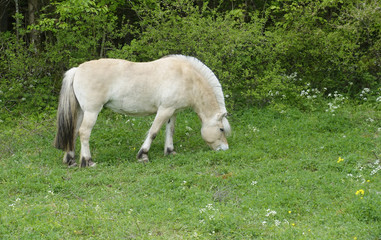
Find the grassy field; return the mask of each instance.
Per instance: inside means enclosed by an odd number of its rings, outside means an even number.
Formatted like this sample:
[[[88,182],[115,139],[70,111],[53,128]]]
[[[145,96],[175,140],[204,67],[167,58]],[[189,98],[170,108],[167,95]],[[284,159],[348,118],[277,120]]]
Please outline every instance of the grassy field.
[[[233,133],[229,140],[230,150],[223,152],[211,152],[200,137],[200,125],[197,115],[187,111],[180,113],[176,124],[175,143],[177,156],[163,157],[163,132],[154,141],[150,154],[150,164],[139,164],[135,157],[153,118],[132,118],[104,111],[100,116],[92,134],[91,147],[97,166],[89,169],[68,168],[62,164],[62,153],[52,147],[55,130],[55,116],[43,115],[39,119],[24,117],[10,124],[9,120],[1,122],[0,144],[0,239],[354,239],[381,239],[381,179],[380,174],[381,136],[381,113],[372,107],[348,106],[329,112],[324,111],[304,112],[294,109],[279,111],[268,109],[250,109],[233,113],[230,117]]]

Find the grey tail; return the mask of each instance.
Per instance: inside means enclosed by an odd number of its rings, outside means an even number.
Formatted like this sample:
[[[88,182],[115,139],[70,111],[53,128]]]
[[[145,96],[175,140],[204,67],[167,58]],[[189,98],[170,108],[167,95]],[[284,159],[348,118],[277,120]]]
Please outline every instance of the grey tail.
[[[78,102],[75,95],[73,87],[73,82],[75,74],[77,68],[73,68],[68,71],[65,74],[62,85],[57,113],[57,131],[54,143],[54,146],[58,149],[66,151],[70,151],[74,150],[75,140],[75,132],[77,120],[77,114],[79,106]]]

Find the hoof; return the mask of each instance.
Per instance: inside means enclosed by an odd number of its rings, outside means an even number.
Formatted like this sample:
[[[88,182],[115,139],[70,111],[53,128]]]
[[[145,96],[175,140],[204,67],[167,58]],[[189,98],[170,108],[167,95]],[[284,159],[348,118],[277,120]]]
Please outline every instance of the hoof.
[[[165,156],[170,155],[176,155],[176,153],[173,149],[167,148],[165,152]]]
[[[137,156],[138,162],[145,163],[149,162],[148,153],[149,152],[146,152],[141,149],[140,149]]]
[[[90,159],[88,163],[88,166],[91,167],[95,167],[96,165],[96,163],[91,160],[93,159]]]
[[[87,167],[95,167],[96,165],[96,163],[92,161],[92,159],[91,158],[86,160],[85,158],[82,158],[80,163],[80,167],[82,168]]]
[[[148,155],[143,153],[144,154],[140,154],[142,155],[138,158],[138,162],[143,163],[148,163],[149,161]]]
[[[77,164],[73,155],[72,157],[70,154],[66,153],[64,157],[63,162],[64,164],[68,165],[68,167],[78,166],[77,165]]]
[[[174,151],[172,151],[172,152],[167,155],[174,155],[178,154]]]
[[[68,164],[69,169],[70,168],[76,167],[77,165],[78,164],[74,161]]]

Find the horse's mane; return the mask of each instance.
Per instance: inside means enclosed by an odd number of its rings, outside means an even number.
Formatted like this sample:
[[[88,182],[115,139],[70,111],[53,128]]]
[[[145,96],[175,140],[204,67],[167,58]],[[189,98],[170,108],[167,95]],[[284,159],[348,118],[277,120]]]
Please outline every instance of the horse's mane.
[[[215,95],[218,103],[222,112],[225,113],[226,111],[225,103],[221,85],[218,79],[215,75],[212,70],[207,67],[206,65],[196,58],[195,57],[180,55],[170,55],[165,57],[173,57],[186,60],[187,61],[192,64],[192,66],[196,68],[199,72],[207,81],[212,88]]]

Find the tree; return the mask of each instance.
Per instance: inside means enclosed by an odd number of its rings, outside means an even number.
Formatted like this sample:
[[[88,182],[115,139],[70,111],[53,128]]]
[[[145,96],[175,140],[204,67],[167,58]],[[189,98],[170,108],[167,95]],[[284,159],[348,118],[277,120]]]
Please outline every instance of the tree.
[[[36,24],[36,15],[35,15],[38,10],[38,0],[28,0],[28,15],[29,25],[33,25]],[[30,32],[30,43],[33,44],[38,44],[38,31],[37,33],[36,29],[32,28]]]

